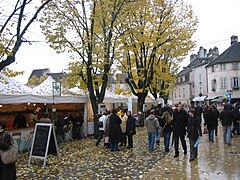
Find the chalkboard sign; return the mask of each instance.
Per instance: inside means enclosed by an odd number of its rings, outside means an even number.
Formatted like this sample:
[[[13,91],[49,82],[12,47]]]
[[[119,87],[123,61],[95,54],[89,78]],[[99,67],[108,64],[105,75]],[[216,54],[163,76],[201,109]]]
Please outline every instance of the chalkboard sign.
[[[37,123],[35,127],[34,135],[32,141],[32,146],[28,165],[30,165],[31,159],[32,157],[37,158],[44,159],[44,167],[46,163],[46,159],[48,154],[52,154],[57,155],[60,160],[60,158],[59,153],[57,145],[56,137],[55,132],[53,126],[53,124],[47,123]]]
[[[36,156],[45,157],[45,156],[47,149],[47,145],[49,137],[50,127],[51,126],[43,126],[37,125],[39,126],[36,126],[35,136],[34,138],[32,152],[32,156]]]

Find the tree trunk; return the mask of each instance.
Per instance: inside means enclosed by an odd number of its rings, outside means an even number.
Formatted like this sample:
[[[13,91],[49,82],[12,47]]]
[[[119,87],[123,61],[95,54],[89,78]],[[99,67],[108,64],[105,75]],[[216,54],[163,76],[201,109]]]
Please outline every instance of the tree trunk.
[[[94,138],[97,138],[98,126],[97,128],[98,116],[98,103],[95,96],[93,95],[95,94],[90,93],[90,99],[92,107],[93,112],[94,128]]]
[[[143,112],[143,105],[145,104],[145,100],[147,95],[147,93],[139,93],[138,96],[138,111]]]

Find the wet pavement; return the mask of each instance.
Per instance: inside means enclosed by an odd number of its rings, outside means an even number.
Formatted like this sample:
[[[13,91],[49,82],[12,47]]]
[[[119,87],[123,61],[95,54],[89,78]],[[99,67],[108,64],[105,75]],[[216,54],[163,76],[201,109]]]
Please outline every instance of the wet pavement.
[[[235,136],[232,140],[232,144],[231,146],[223,144],[223,138],[221,132],[221,127],[219,127],[219,136],[217,136],[214,143],[208,141],[207,135],[203,135],[199,147],[197,160],[189,162],[189,152],[185,156],[180,146],[180,154],[178,158],[173,158],[174,154],[174,147],[171,147],[169,153],[165,153],[163,147],[163,140],[161,137],[161,142],[159,146],[156,146],[156,151],[152,153],[148,152],[147,135],[145,128],[138,128],[137,133],[134,137],[134,148],[130,150],[126,148],[122,148],[121,151],[113,152],[103,146],[103,141],[97,148],[95,145],[95,140],[91,138],[68,142],[59,145],[61,160],[59,162],[56,156],[51,156],[47,158],[47,164],[45,168],[41,167],[44,161],[32,158],[30,167],[27,166],[29,155],[27,152],[22,155],[21,156],[17,164],[17,173],[18,179],[217,179],[240,179],[240,136]]]

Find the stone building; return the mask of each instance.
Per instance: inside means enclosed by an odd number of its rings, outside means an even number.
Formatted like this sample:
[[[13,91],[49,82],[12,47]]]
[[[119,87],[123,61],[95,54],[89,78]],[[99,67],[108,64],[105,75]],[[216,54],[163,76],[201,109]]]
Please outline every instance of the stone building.
[[[184,67],[182,71],[179,72],[177,82],[171,93],[169,98],[171,104],[175,104],[179,102],[189,105],[190,105],[191,101],[200,101],[200,102],[204,101],[208,94],[207,87],[207,76],[205,67],[217,57],[218,57],[219,53],[217,46],[207,52],[207,50],[202,47],[200,47],[198,53],[196,54],[192,54],[190,57],[190,64],[186,67]]]
[[[208,99],[221,98],[225,95],[223,94],[229,94],[230,97],[231,95],[231,103],[238,102],[240,99],[240,89],[239,91],[240,85],[240,42],[238,42],[238,37],[236,36],[232,36],[231,39],[231,43],[230,47],[223,52],[220,56],[213,61],[209,63],[206,67],[207,72],[208,76],[207,86],[208,92]]]

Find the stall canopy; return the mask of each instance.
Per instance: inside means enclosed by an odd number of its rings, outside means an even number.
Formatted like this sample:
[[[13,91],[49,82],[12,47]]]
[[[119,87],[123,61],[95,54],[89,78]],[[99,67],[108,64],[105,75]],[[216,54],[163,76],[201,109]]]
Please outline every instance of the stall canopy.
[[[217,98],[219,96],[209,96],[205,99],[208,100],[209,100]]]
[[[110,90],[106,90],[104,101],[104,102],[111,103],[127,103],[128,101],[128,96],[115,94],[114,92]]]
[[[200,96],[198,97],[194,97],[193,100],[195,102],[200,102],[204,101],[207,96]]]
[[[0,74],[0,94],[5,94],[5,95],[9,94],[12,95],[10,94],[18,95],[31,94],[32,90],[30,87],[26,86],[23,84],[19,82],[12,78],[8,77],[1,73]]]
[[[62,94],[62,96],[56,96],[53,100],[52,91],[52,82],[54,81],[50,76],[41,84],[35,88],[30,88],[18,82],[12,78],[6,76],[1,73],[0,76],[1,76],[0,85],[0,104],[11,104],[32,103],[53,103],[53,102],[57,104],[62,103],[84,103],[88,101],[88,97],[84,95],[84,96],[79,94],[77,95],[68,94]]]
[[[81,90],[77,87],[70,89],[66,89],[61,86],[61,96],[53,96],[52,89],[54,79],[50,76],[43,82],[39,85],[33,88],[28,87],[15,80],[0,73],[1,78],[0,83],[0,104],[10,104],[33,103],[57,103],[55,104],[64,103],[82,103],[89,102],[89,97],[87,91]],[[137,102],[137,97],[133,95],[119,95],[110,90],[106,90],[105,99],[104,97],[104,102],[111,103],[127,103],[130,96],[132,97],[132,102]],[[153,103],[157,101],[149,93],[145,101],[145,102],[149,102]]]

